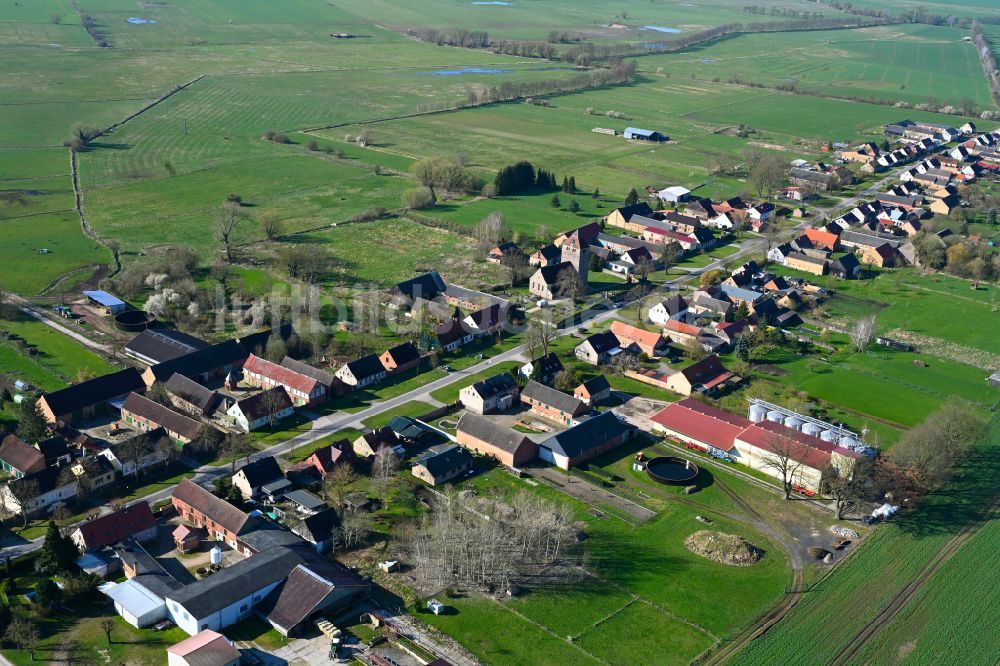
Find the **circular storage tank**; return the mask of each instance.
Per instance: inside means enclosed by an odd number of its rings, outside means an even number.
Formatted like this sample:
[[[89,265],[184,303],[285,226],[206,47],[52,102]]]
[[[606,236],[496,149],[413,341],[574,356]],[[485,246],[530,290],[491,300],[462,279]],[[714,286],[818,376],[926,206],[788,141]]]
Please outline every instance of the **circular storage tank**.
[[[210,554],[210,561],[212,565],[218,565],[221,563],[222,555],[222,549],[218,546],[216,546],[211,549]]]
[[[785,418],[783,422],[785,426],[796,430],[800,429],[803,423],[798,417],[790,416]]]
[[[820,435],[820,439],[827,442],[836,442],[838,438],[837,434],[831,430],[824,430]]]
[[[777,423],[782,423],[784,419],[784,415],[781,411],[773,410],[767,413],[767,420]]]
[[[839,445],[844,448],[852,450],[857,450],[861,448],[861,445],[859,441],[853,438],[849,437],[845,437],[840,440]]]
[[[699,475],[699,469],[695,464],[683,458],[671,456],[664,456],[651,459],[647,462],[646,471],[649,476],[658,483],[668,485],[687,485]]]
[[[801,429],[803,433],[813,436],[818,436],[822,429],[821,427],[811,422],[807,422],[803,424]]]
[[[119,313],[114,316],[115,326],[120,330],[128,332],[141,332],[146,329],[151,322],[156,318],[142,310],[127,310]]]
[[[752,422],[757,423],[766,419],[767,413],[767,409],[760,405],[751,405],[749,409],[749,418]]]

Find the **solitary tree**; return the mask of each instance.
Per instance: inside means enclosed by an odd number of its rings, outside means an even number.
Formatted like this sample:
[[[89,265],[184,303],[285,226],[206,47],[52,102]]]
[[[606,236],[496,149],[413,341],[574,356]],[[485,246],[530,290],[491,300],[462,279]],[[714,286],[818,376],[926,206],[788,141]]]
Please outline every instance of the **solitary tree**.
[[[876,319],[876,315],[874,314],[859,319],[851,330],[850,335],[852,346],[856,352],[861,352],[865,350],[871,341],[874,333]]]
[[[215,215],[216,231],[216,235],[218,239],[223,245],[227,261],[232,264],[234,260],[233,256],[231,239],[234,232],[238,225],[245,219],[245,215],[240,204],[235,202],[227,201],[218,208]]]
[[[351,488],[358,482],[359,478],[351,465],[346,463],[341,463],[334,466],[334,467],[323,480],[322,486],[325,499],[333,498],[337,507],[342,505],[344,497]]]
[[[14,500],[23,519],[23,527],[27,528],[28,516],[31,510],[29,503],[41,494],[40,486],[37,479],[23,478],[9,482],[6,487],[9,494]]]
[[[374,457],[372,464],[371,472],[373,480],[379,491],[380,495],[384,501],[388,493],[389,488],[394,478],[399,467],[399,459],[397,455],[390,447],[384,446],[377,451]]]
[[[821,488],[834,502],[837,520],[842,520],[846,512],[858,506],[863,500],[868,490],[871,479],[871,462],[866,456],[857,460],[851,470],[840,470],[830,464],[823,470]]]
[[[529,319],[525,333],[525,344],[531,358],[536,358],[548,354],[550,345],[556,336],[556,331],[555,327],[541,318],[536,316]]]
[[[784,183],[786,172],[784,160],[775,155],[769,155],[761,157],[749,174],[748,183],[755,188],[758,196],[769,196]]]
[[[20,438],[26,442],[31,443],[35,443],[40,441],[46,437],[48,433],[48,423],[44,415],[36,401],[29,399],[25,399],[18,406],[18,424],[17,433]]]
[[[624,202],[624,206],[630,206],[638,204],[639,200],[639,196],[637,192],[633,186],[628,192]]]
[[[231,475],[235,473],[235,465],[238,460],[242,458],[248,458],[255,450],[249,436],[244,433],[228,433],[224,439],[220,450],[223,458],[231,459]]]
[[[258,220],[261,232],[267,240],[273,240],[284,233],[282,223],[279,217],[276,213],[269,211],[265,211],[259,215]]]
[[[100,625],[106,639],[108,645],[112,645],[112,633],[115,627],[115,622],[112,617],[107,617],[102,619]]]

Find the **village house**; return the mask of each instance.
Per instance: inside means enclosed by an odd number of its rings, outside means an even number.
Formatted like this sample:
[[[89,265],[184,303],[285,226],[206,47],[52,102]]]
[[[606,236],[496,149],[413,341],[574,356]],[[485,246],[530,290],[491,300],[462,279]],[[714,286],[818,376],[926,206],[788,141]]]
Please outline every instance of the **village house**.
[[[703,223],[717,216],[713,202],[709,199],[705,198],[699,198],[689,203],[685,208],[684,214],[688,216],[693,217],[703,222]]]
[[[148,541],[156,537],[157,531],[156,522],[148,503],[142,500],[134,504],[82,523],[68,535],[82,552],[94,551],[130,539],[140,542]]]
[[[326,387],[314,378],[300,373],[251,354],[243,365],[244,381],[251,386],[263,389],[267,389],[279,386],[284,388],[293,405],[297,406],[314,405],[324,402],[327,398]]]
[[[0,496],[5,509],[14,514],[21,514],[22,504],[15,495],[19,492],[18,485],[30,489],[37,485],[37,492],[32,498],[25,501],[23,507],[25,514],[30,517],[52,510],[67,503],[77,496],[79,483],[72,473],[64,474],[67,470],[56,467],[48,467],[40,471],[9,481],[0,488]]]
[[[174,406],[181,410],[198,417],[211,416],[223,401],[222,397],[217,393],[182,375],[175,373],[163,386]]]
[[[653,226],[647,226],[642,233],[643,240],[659,245],[665,245],[675,241],[684,252],[696,250],[701,248],[701,243],[693,236],[676,232],[671,230],[658,228]]]
[[[689,303],[680,295],[676,295],[659,302],[648,310],[647,316],[650,321],[654,323],[662,326],[669,320],[684,321],[690,311]]]
[[[865,247],[862,252],[862,263],[882,268],[890,268],[895,266],[897,253],[894,247],[888,243],[884,243],[874,247]]]
[[[347,439],[342,439],[316,449],[309,457],[294,465],[287,470],[287,477],[291,479],[302,478],[303,482],[313,478],[324,479],[339,464],[345,464],[352,465],[355,460],[355,453],[351,442]]]
[[[565,271],[575,272],[573,265],[567,261],[563,261],[559,263],[541,267],[533,274],[529,280],[529,290],[532,295],[542,299],[553,299],[564,296],[560,292],[560,276]]]
[[[38,406],[49,423],[61,422],[69,424],[74,422],[93,418],[99,413],[115,411],[114,403],[121,401],[132,391],[143,391],[146,387],[138,373],[133,367],[72,385],[66,388],[44,394],[38,400]]]
[[[720,316],[725,319],[733,309],[733,303],[723,298],[717,297],[706,291],[700,290],[695,290],[688,299],[689,313],[698,316]]]
[[[610,331],[602,331],[589,336],[575,348],[575,357],[592,365],[606,364],[613,357],[622,351],[617,336]]]
[[[587,412],[587,407],[579,400],[562,392],[534,381],[529,381],[521,393],[521,401],[527,405],[535,414],[556,422],[567,425],[573,425],[576,418]]]
[[[804,234],[815,246],[832,252],[837,249],[839,239],[839,235],[822,229],[813,228],[809,228],[805,230]]]
[[[591,407],[598,404],[611,397],[611,388],[606,377],[602,374],[582,382],[574,391],[574,397],[579,400],[584,404]]]
[[[379,382],[386,378],[387,371],[378,354],[369,354],[365,356],[345,364],[336,371],[335,376],[354,389],[360,389]]]
[[[853,253],[848,253],[843,256],[831,262],[828,269],[829,274],[837,278],[846,280],[860,278],[861,266]]]
[[[130,393],[121,408],[121,421],[144,432],[159,428],[163,428],[167,435],[179,446],[189,443],[198,437],[203,427],[202,423],[172,410],[167,407],[136,393]]]
[[[816,275],[825,275],[827,268],[828,260],[797,253],[793,253],[786,258],[784,266]]]
[[[532,253],[529,258],[529,266],[546,266],[561,262],[561,250],[551,243]]]
[[[283,473],[276,460],[273,456],[265,456],[252,461],[240,468],[232,477],[232,485],[240,490],[245,500],[256,497],[263,487],[271,483],[285,478]]]
[[[125,355],[148,365],[169,361],[210,346],[208,343],[194,336],[172,329],[156,329],[148,328],[136,336],[123,347]]]
[[[514,377],[508,373],[500,373],[462,388],[459,394],[459,399],[466,410],[476,414],[485,414],[505,411],[511,408],[518,400],[520,390]]]
[[[83,487],[91,492],[97,491],[114,482],[116,469],[109,459],[102,455],[94,455],[79,459],[71,464],[70,469]]]
[[[452,319],[446,323],[436,327],[435,332],[438,346],[445,352],[450,352],[474,341],[475,335],[473,332],[469,331],[460,319]]]
[[[442,484],[462,475],[471,469],[473,461],[472,455],[465,449],[460,446],[451,445],[439,451],[430,451],[414,464],[411,471],[415,477],[433,486]]]
[[[612,323],[610,330],[617,338],[620,346],[624,348],[633,347],[642,353],[650,357],[661,355],[666,345],[666,340],[658,333],[644,330],[617,320]]]
[[[140,474],[145,470],[156,465],[168,462],[177,452],[177,447],[162,427],[157,427],[150,430],[138,433],[125,439],[113,442],[98,453],[109,461],[119,475],[123,476],[130,476]]]
[[[345,394],[349,390],[342,381],[335,377],[333,373],[315,367],[307,363],[285,356],[280,364],[283,367],[298,373],[312,378],[325,388],[326,394],[328,399]]]
[[[408,341],[388,349],[379,357],[382,365],[387,372],[403,372],[417,368],[420,362],[420,353],[416,346],[411,342]]]
[[[2,470],[14,478],[21,478],[45,469],[47,465],[45,457],[39,449],[29,445],[12,433],[0,433],[0,466]]]
[[[682,345],[698,343],[701,336],[702,330],[697,326],[674,320],[667,320],[663,327],[663,335],[669,340]]]
[[[559,373],[563,371],[564,367],[555,352],[550,352],[537,359],[532,360],[526,363],[519,369],[519,373],[522,377],[534,380],[543,384],[551,384]]]
[[[184,521],[206,531],[209,539],[221,541],[247,555],[251,554],[249,548],[239,542],[240,537],[255,527],[250,516],[225,500],[218,497],[189,479],[183,479],[174,490],[171,501],[177,512]]]
[[[467,329],[477,338],[498,333],[507,319],[507,309],[498,303],[495,303],[484,308],[478,310],[465,317],[462,322]]]
[[[142,378],[146,386],[150,387],[159,382],[165,382],[176,373],[204,383],[214,378],[225,377],[229,372],[240,369],[250,353],[237,339],[230,339],[163,362],[151,365],[142,372]],[[250,339],[256,342],[256,337]]]
[[[535,458],[537,454],[537,445],[525,435],[482,416],[472,413],[466,413],[459,420],[456,433],[457,443],[479,454],[494,458],[503,465],[512,468],[517,468]]]
[[[671,391],[686,396],[698,393],[712,394],[733,378],[733,374],[725,369],[717,356],[713,354],[671,375],[667,381],[667,388]]]
[[[400,458],[405,455],[405,450],[401,442],[393,429],[387,426],[370,431],[360,436],[352,443],[352,447],[356,456],[364,458],[372,458],[380,448],[389,448],[394,450]]]
[[[647,202],[639,202],[639,203],[614,209],[603,218],[607,225],[613,227],[625,228],[626,223],[635,215],[647,217],[651,217],[655,214]]]
[[[390,306],[407,311],[418,298],[432,302],[446,291],[447,286],[440,274],[436,270],[398,283],[390,291]]]
[[[328,507],[305,517],[291,528],[292,532],[311,544],[316,553],[328,552],[333,545],[335,537],[334,529],[340,525],[340,516],[336,507]]]
[[[620,445],[632,438],[637,431],[635,427],[621,419],[614,412],[607,411],[574,425],[568,429],[558,433],[538,444],[538,458],[565,470],[579,465]]]
[[[294,413],[294,408],[284,388],[278,386],[237,401],[226,411],[227,415],[234,419],[234,424],[245,432],[250,432],[279,421],[290,416]]]
[[[167,648],[167,666],[237,666],[241,661],[241,654],[224,635],[210,630],[204,630],[178,643]]]
[[[522,252],[515,242],[505,241],[490,249],[487,255],[487,261],[496,264],[500,264],[503,258],[516,255]]]

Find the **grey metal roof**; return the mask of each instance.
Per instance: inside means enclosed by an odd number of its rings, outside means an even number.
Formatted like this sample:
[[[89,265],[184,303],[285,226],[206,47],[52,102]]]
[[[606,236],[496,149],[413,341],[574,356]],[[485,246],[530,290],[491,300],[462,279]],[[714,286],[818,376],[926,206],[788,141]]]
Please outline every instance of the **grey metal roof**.
[[[577,457],[593,449],[603,446],[606,442],[636,428],[621,420],[613,412],[604,412],[545,440],[539,445],[571,459]]]
[[[319,497],[305,490],[299,490],[289,491],[284,495],[285,499],[294,503],[308,510],[317,511],[325,507],[326,503]]]
[[[525,435],[483,416],[466,412],[458,422],[457,431],[469,435],[509,453],[515,453],[526,441],[530,441]]]
[[[585,405],[579,400],[572,396],[534,381],[529,381],[523,390],[522,395],[524,396],[568,414],[578,414],[585,410]]]

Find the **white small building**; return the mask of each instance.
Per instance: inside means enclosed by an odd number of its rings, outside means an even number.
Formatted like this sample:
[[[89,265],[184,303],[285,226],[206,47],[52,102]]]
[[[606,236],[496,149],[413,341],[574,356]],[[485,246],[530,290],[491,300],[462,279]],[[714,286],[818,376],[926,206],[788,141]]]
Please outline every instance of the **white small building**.
[[[166,607],[164,598],[148,589],[135,579],[129,579],[122,583],[107,582],[98,588],[113,601],[116,612],[127,622],[137,628],[142,628],[163,620],[166,616]]]
[[[691,191],[681,186],[674,186],[663,189],[657,192],[657,197],[662,201],[670,203],[681,203],[687,201],[690,197]]]
[[[167,649],[168,661],[168,666],[235,666],[240,663],[241,653],[223,635],[211,630],[204,630],[172,646]]]

